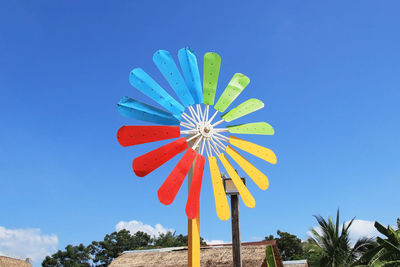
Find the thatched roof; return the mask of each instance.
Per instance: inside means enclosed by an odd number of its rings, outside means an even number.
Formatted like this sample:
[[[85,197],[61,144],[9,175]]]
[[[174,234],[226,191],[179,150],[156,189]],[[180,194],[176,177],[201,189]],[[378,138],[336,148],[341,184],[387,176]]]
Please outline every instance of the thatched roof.
[[[0,256],[0,267],[32,267],[32,266],[29,262],[22,260],[12,258],[3,256]]]
[[[177,267],[187,267],[187,247],[181,247],[179,248],[172,248],[155,250],[137,251],[139,250],[126,252],[114,260],[110,265],[110,267],[146,267],[154,266]],[[273,246],[277,264],[277,267],[283,267],[279,252],[276,246],[276,241],[249,242],[242,243],[242,255],[243,267],[266,266],[265,259],[265,249],[268,244]],[[223,245],[201,246],[201,266],[204,267],[212,267],[211,266],[224,267],[232,266],[232,248],[231,244],[221,244]]]

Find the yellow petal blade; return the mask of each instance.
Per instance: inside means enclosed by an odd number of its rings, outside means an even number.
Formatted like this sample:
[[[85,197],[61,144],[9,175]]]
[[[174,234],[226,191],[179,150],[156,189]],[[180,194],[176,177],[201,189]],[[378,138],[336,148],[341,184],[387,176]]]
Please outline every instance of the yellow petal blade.
[[[210,168],[211,175],[214,194],[215,202],[216,209],[217,215],[220,219],[224,221],[229,219],[230,217],[230,211],[227,199],[223,185],[221,175],[218,167],[216,158],[211,156],[212,157],[208,157]]]
[[[229,162],[226,157],[222,152],[218,157],[224,166],[229,175],[238,191],[241,196],[243,201],[246,206],[250,208],[254,208],[255,206],[255,201],[253,197],[244,184],[233,167]]]
[[[274,152],[271,150],[267,148],[253,143],[230,135],[229,139],[229,143],[241,149],[270,163],[275,164],[277,163],[277,158]]]
[[[237,152],[231,147],[228,145],[226,149],[227,154],[231,156],[237,163],[247,174],[257,185],[260,189],[265,190],[268,188],[269,184],[268,178],[264,174],[248,161]]]

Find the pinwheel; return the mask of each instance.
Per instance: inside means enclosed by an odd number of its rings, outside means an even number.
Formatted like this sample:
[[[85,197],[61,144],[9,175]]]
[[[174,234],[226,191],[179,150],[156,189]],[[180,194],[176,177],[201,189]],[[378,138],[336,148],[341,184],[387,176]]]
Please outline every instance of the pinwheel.
[[[124,147],[176,138],[171,142],[145,154],[135,158],[132,165],[134,173],[139,177],[143,177],[155,170],[177,155],[183,153],[182,157],[167,177],[158,190],[158,197],[161,203],[169,205],[173,202],[190,168],[194,166],[185,210],[188,218],[193,219],[197,217],[199,212],[199,201],[206,155],[209,163],[217,216],[222,220],[227,220],[230,216],[230,212],[217,159],[218,158],[239,192],[245,205],[252,209],[255,205],[255,200],[226,156],[226,154],[236,162],[261,190],[265,190],[269,187],[268,177],[258,169],[236,150],[236,148],[244,151],[275,165],[277,160],[273,151],[267,148],[233,136],[225,136],[226,133],[243,134],[274,135],[274,130],[267,122],[257,122],[220,127],[221,123],[231,122],[250,113],[254,112],[264,107],[262,100],[251,98],[226,112],[228,108],[249,83],[250,79],[245,74],[235,73],[215,105],[214,104],[221,62],[221,58],[217,53],[209,52],[204,55],[203,83],[201,82],[196,55],[186,47],[178,51],[178,57],[183,76],[179,70],[172,56],[168,51],[160,50],[154,53],[153,61],[175,93],[180,103],[166,91],[143,70],[138,68],[131,71],[129,80],[133,87],[149,97],[164,109],[157,108],[125,96],[118,102],[118,111],[125,117],[158,124],[158,125],[123,126],[118,130],[117,137],[119,143]],[[210,106],[214,106],[214,114],[210,114]],[[221,113],[220,119],[215,118]]]

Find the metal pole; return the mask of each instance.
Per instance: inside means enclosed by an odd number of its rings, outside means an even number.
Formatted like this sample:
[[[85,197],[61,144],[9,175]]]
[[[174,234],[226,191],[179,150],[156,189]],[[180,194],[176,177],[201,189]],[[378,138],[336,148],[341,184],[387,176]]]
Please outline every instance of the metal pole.
[[[231,208],[232,214],[231,218],[232,222],[232,242],[233,262],[233,266],[236,267],[242,267],[241,250],[241,242],[240,229],[239,210],[239,206],[238,195],[231,195]]]

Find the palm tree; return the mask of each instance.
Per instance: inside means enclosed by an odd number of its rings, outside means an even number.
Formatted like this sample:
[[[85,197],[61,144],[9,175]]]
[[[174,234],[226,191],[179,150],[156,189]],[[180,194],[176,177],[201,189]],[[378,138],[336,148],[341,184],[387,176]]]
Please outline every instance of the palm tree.
[[[373,247],[368,250],[353,266],[370,266],[389,267],[393,267],[400,266],[400,219],[397,219],[397,230],[394,230],[390,225],[386,228],[378,222],[375,222],[375,228],[382,234],[387,238],[385,239],[382,238],[377,236],[377,240]]]
[[[337,209],[336,224],[332,220],[330,216],[327,222],[323,217],[314,215],[321,229],[312,229],[312,242],[321,249],[322,253],[319,266],[325,266],[336,267],[349,266],[359,258],[361,257],[362,253],[372,246],[372,240],[368,238],[360,238],[352,247],[351,244],[349,234],[349,229],[353,222],[354,218],[348,223],[343,223],[340,231],[339,222],[339,209]]]

